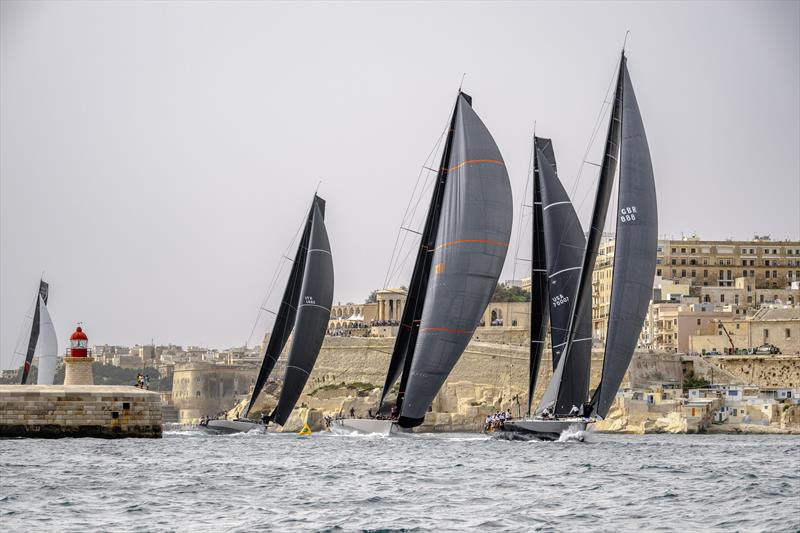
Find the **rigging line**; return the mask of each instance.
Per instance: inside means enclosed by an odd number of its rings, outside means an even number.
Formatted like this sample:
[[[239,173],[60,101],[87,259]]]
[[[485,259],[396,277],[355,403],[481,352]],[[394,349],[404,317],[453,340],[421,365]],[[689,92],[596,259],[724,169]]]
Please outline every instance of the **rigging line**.
[[[600,129],[602,119],[606,112],[606,108],[611,106],[609,96],[616,77],[617,67],[612,70],[612,76],[610,81],[602,104],[591,135],[584,154],[583,161],[587,160],[589,152]],[[577,190],[582,174],[583,165],[581,165],[570,195],[573,196]]]
[[[389,277],[389,281],[395,278],[407,263],[410,257],[411,253],[417,250],[418,246],[409,246],[405,256],[401,261],[399,258],[399,254],[401,254],[407,240],[408,234],[404,233],[403,239],[399,248],[397,258],[398,262],[393,265],[393,269]],[[414,208],[414,213],[416,214],[422,200],[425,198],[431,187],[435,187],[436,179],[427,183]],[[388,287],[388,281],[387,283],[384,288]]]
[[[435,155],[442,141],[446,134],[449,123],[449,119],[435,143],[431,151],[426,158],[418,174],[418,176],[407,205],[400,225],[411,225],[409,220],[407,220],[415,195],[417,191],[424,172],[428,168],[428,164]],[[399,228],[397,234],[384,282],[384,289],[388,284],[390,275],[397,250],[398,243],[400,239],[401,230]],[[419,205],[419,199],[415,206],[411,217],[415,214],[417,206]],[[423,184],[423,190],[426,188]],[[423,193],[421,191],[420,199]],[[425,182],[428,181],[427,176]]]
[[[521,245],[523,222],[524,218],[523,213],[524,209],[521,209],[518,221],[518,227],[513,266],[512,271],[512,280],[516,280],[516,273],[517,263],[519,260],[519,251]],[[528,188],[530,183],[533,170],[533,164],[535,145],[535,124],[534,126],[534,134],[531,152],[529,158],[529,164],[525,187],[523,192],[522,207],[524,208],[528,193]],[[533,250],[532,254],[536,252]]]
[[[303,216],[303,221],[298,228],[283,253],[282,258],[277,265],[267,291],[261,303],[259,312],[255,320],[249,336],[244,346],[250,345],[249,344],[262,315],[261,309],[265,307],[274,290],[284,266],[287,255],[290,251],[299,234],[302,232],[307,214]]]

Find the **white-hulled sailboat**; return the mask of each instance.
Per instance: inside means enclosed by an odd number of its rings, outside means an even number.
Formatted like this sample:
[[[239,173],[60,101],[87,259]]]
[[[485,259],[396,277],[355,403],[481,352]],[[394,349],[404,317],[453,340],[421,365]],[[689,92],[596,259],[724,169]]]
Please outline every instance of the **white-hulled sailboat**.
[[[578,257],[572,252],[584,239],[575,211],[556,175],[552,147],[547,139],[534,139],[534,173],[532,291],[529,403],[529,415],[526,419],[506,421],[498,435],[510,438],[557,439],[566,430],[582,430],[595,419],[605,417],[614,400],[635,349],[651,297],[657,245],[657,202],[650,152],[623,50],[621,57],[605,148],[587,241]],[[618,210],[616,214],[616,238],[610,307],[601,381],[589,401],[588,388],[591,347],[591,280],[617,170],[618,174]],[[545,340],[546,314],[550,315],[554,372],[538,406],[532,413],[530,406]]]

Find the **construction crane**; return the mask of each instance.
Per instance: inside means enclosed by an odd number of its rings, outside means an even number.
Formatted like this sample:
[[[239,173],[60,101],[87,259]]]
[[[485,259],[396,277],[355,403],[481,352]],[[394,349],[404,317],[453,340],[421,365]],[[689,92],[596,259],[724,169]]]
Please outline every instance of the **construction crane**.
[[[730,344],[730,354],[734,354],[735,352],[735,346],[731,336],[727,329],[721,321],[720,320],[719,325],[722,329],[727,337]]]

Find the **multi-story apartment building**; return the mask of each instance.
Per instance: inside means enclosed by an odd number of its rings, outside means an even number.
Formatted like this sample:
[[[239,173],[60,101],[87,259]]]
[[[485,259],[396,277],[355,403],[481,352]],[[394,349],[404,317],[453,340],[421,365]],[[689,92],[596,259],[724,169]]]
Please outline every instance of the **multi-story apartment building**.
[[[773,241],[766,237],[757,237],[748,241],[704,241],[695,236],[678,240],[658,240],[654,288],[657,295],[660,283],[671,282],[679,286],[691,286],[693,295],[700,297],[706,303],[737,304],[741,306],[755,306],[775,300],[796,304],[798,299],[796,291],[785,290],[791,283],[800,281],[800,241]],[[605,338],[613,275],[613,261],[615,242],[609,239],[601,244],[593,276],[593,293],[592,316],[594,336],[601,340]],[[664,287],[660,298],[665,299],[670,290]],[[713,288],[732,289],[719,291]],[[737,283],[737,278],[747,278]]]

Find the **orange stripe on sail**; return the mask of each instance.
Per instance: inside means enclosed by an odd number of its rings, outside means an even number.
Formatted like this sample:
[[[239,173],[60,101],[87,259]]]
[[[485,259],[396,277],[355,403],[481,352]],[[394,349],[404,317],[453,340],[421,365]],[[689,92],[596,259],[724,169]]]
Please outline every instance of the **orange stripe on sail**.
[[[481,160],[467,160],[460,163],[454,166],[449,168],[448,171],[452,171],[457,169],[465,165],[470,164],[489,163],[504,166],[504,162],[499,160],[493,160],[483,159]]]
[[[432,327],[428,328],[423,328],[419,331],[442,331],[452,333],[459,333],[472,334],[472,331],[466,330],[461,330],[445,328],[437,328]]]
[[[480,239],[465,239],[463,240],[458,240],[445,243],[435,248],[434,251],[443,248],[453,245],[457,244],[468,243],[479,243],[490,244],[498,246],[508,247],[510,243],[505,243],[497,241]]]

